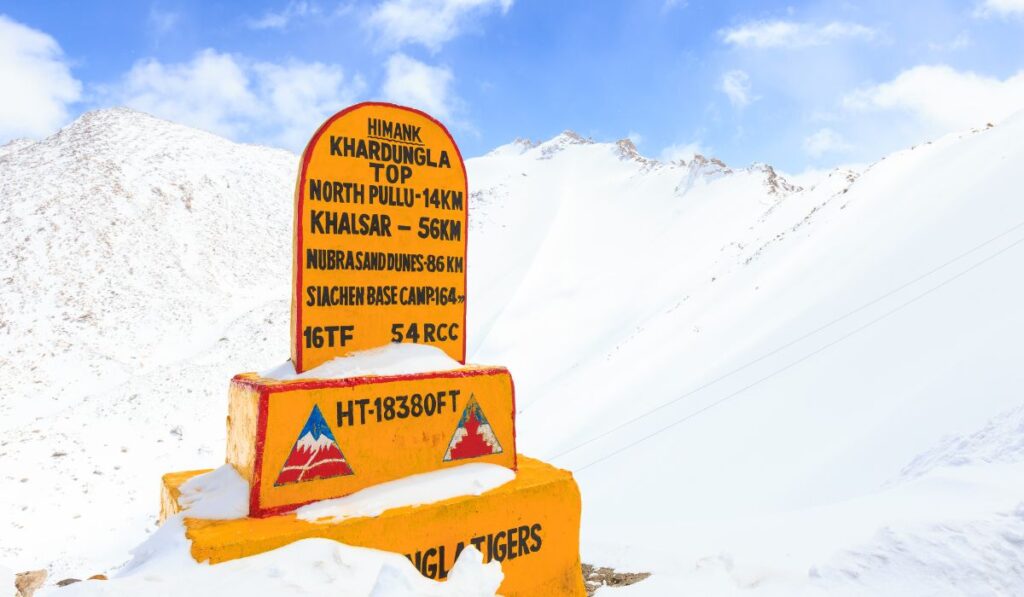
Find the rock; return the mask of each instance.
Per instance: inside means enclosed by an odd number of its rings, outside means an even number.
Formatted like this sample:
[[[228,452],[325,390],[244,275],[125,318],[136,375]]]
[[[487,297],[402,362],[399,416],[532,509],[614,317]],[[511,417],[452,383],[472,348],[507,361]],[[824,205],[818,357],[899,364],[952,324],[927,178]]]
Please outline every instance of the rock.
[[[66,578],[56,583],[57,587],[62,587],[82,581],[80,579],[72,578]]]
[[[101,574],[97,574],[95,575],[91,576],[87,579],[89,580],[108,580],[108,576]]]
[[[611,568],[607,567],[596,567],[590,564],[582,563],[582,572],[588,596],[592,596],[600,588],[604,586],[616,587],[627,586],[641,581],[649,577],[651,573],[643,572],[636,573],[626,572],[617,572]]]
[[[32,597],[36,590],[42,587],[48,575],[47,570],[39,570],[17,573],[15,577],[15,585],[17,597]]]

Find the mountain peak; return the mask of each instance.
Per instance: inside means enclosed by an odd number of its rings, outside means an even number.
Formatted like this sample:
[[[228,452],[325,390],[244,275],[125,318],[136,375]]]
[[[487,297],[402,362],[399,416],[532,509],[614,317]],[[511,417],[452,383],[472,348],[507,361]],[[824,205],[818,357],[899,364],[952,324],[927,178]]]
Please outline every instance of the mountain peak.
[[[634,142],[628,138],[624,138],[616,141],[616,145],[622,157],[635,158],[642,157],[639,152]]]
[[[80,138],[122,140],[143,137],[150,138],[170,135],[191,137],[191,138],[231,143],[226,139],[211,133],[185,125],[176,123],[127,107],[115,107],[95,110],[84,113],[49,139],[59,138],[65,141]]]
[[[141,111],[126,107],[120,106],[89,111],[84,113],[62,129],[61,132],[70,132],[89,131],[99,127],[126,127],[124,126],[149,128],[158,127],[170,127],[189,128],[184,125],[171,122]]]
[[[488,152],[486,155],[494,157],[499,156],[520,155],[537,146],[537,143],[527,138],[518,137],[511,142],[497,147]]]
[[[593,144],[594,140],[590,138],[586,138],[571,129],[565,129],[551,141],[558,140],[564,140],[573,144]]]
[[[750,168],[751,171],[759,171],[764,173],[765,177],[764,183],[769,195],[778,196],[784,196],[794,192],[802,191],[803,187],[793,184],[780,174],[770,165],[762,163],[755,163]]]

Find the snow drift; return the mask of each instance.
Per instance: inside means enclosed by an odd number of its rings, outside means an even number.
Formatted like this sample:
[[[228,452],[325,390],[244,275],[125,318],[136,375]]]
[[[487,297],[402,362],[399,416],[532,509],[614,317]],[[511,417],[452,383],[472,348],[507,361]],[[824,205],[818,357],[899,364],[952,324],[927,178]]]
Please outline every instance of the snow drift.
[[[234,519],[247,514],[248,485],[229,464],[210,472],[193,478],[183,485],[180,501],[185,510],[166,521],[148,540],[132,551],[133,557],[109,580],[83,582],[45,592],[54,595],[188,595],[220,597],[229,586],[232,594],[267,595],[301,594],[310,595],[343,595],[347,597],[394,597],[413,595],[436,597],[488,597],[494,595],[503,578],[499,562],[483,563],[483,556],[472,546],[465,550],[453,567],[446,582],[440,583],[426,578],[402,555],[344,545],[327,539],[303,539],[270,552],[213,566],[193,561],[182,518]],[[432,497],[475,493],[509,480],[515,473],[494,465],[470,465],[414,479],[364,490],[343,499],[314,504],[314,516],[376,515],[385,508],[421,504],[421,488],[432,490]]]

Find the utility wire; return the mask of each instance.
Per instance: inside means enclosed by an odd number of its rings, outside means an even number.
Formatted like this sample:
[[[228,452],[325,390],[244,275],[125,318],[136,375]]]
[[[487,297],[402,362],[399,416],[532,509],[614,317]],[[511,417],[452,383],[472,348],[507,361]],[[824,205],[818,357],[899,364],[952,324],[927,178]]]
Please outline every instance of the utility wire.
[[[721,404],[759,384],[782,373],[881,321],[963,276],[1012,248],[1024,242],[1023,237],[993,254],[975,263],[966,269],[921,293],[848,333],[775,371],[698,410],[581,467],[575,468],[575,472],[580,472],[650,439],[663,432],[697,416]],[[712,382],[643,414],[613,429],[561,453],[553,458],[569,453],[660,409],[713,383]],[[936,269],[940,269],[983,246],[988,244],[1017,228],[1024,225],[1024,222],[957,257]],[[879,298],[836,320],[843,319],[871,304],[878,303]],[[933,271],[918,277],[916,281],[937,270]],[[896,291],[892,291],[881,298],[888,296]],[[904,288],[911,283],[899,287]]]
[[[683,399],[687,398],[760,362],[880,302],[969,255],[987,246],[1024,226],[1024,220],[996,235],[905,283],[879,296],[803,335],[709,381],[683,394],[613,427],[579,444],[548,457],[549,460],[557,459],[605,437]]]

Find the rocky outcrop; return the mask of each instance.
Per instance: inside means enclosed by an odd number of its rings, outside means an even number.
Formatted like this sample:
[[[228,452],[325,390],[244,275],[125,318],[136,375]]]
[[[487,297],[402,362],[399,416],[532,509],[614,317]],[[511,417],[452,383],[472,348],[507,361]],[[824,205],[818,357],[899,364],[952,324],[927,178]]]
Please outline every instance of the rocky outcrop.
[[[29,571],[18,573],[15,578],[16,597],[32,597],[38,589],[44,585],[48,574],[46,569],[41,570]]]

